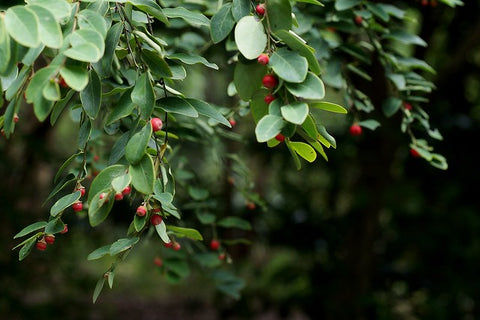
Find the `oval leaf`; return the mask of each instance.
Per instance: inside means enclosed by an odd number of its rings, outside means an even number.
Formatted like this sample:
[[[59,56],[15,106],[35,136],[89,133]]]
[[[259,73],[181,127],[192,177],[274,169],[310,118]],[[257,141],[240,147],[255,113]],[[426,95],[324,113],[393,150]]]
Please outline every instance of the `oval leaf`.
[[[148,77],[147,73],[143,73],[137,80],[134,88],[131,94],[131,98],[133,103],[139,106],[142,119],[149,119],[153,111],[155,102],[155,98],[154,94],[153,87]]]
[[[97,116],[100,109],[101,99],[101,83],[100,79],[98,75],[94,69],[89,71],[88,80],[88,85],[84,89],[84,90],[80,92],[80,99],[82,103],[83,108],[87,114],[90,118],[95,119]]]
[[[13,239],[18,239],[16,238],[22,237],[30,233],[43,228],[47,225],[47,222],[43,221],[41,221],[32,224],[24,228],[19,232],[15,235]]]
[[[125,174],[126,170],[125,166],[116,164],[106,168],[99,173],[95,178],[91,184],[88,196],[88,203],[90,204],[96,194],[102,190],[110,188],[112,182],[116,177],[121,176]]]
[[[52,206],[50,211],[50,215],[54,217],[65,210],[65,209],[69,207],[78,200],[79,200],[81,196],[81,192],[80,191],[76,191],[76,192],[67,195],[61,198]]]
[[[63,42],[63,35],[60,26],[55,19],[55,16],[47,9],[41,6],[35,5],[31,5],[27,7],[32,10],[38,18],[39,24],[39,36],[41,41],[45,46],[58,49],[62,46]]]
[[[191,117],[198,117],[198,113],[194,107],[186,100],[182,98],[176,97],[169,97],[158,100],[158,106],[162,109],[167,112],[180,114]]]
[[[325,95],[325,89],[324,84],[321,79],[314,74],[309,72],[305,80],[301,83],[286,83],[286,86],[289,92],[296,96],[304,99],[319,100],[323,99]]]
[[[289,122],[300,125],[304,122],[309,112],[309,108],[307,104],[303,102],[295,102],[288,105],[284,106],[281,107],[281,113],[283,117],[283,118]]]
[[[239,50],[245,58],[250,60],[255,59],[262,53],[263,53],[267,44],[267,39],[262,22],[256,17],[252,16],[245,16],[238,22],[235,28],[235,42]]]
[[[232,5],[231,3],[227,3],[221,7],[219,11],[212,17],[211,22],[211,26],[210,31],[211,37],[214,43],[218,43],[225,39],[229,35],[233,28],[235,23],[235,20],[233,16],[231,11]]]
[[[137,165],[130,165],[129,169],[129,173],[131,177],[132,184],[136,190],[144,194],[149,194],[153,193],[154,179],[155,178],[154,171],[154,166],[152,158],[147,154],[146,154]]]
[[[146,125],[140,131],[133,135],[129,141],[126,146],[125,153],[125,157],[129,163],[133,164],[137,164],[143,157],[146,153],[147,146],[152,134],[152,126],[149,120]]]
[[[12,38],[20,44],[27,47],[37,47],[40,43],[40,39],[38,27],[39,22],[37,17],[32,10],[25,6],[20,5],[11,7],[6,11],[4,20],[6,29]]]
[[[195,230],[197,229],[172,226],[168,226],[167,229],[173,231],[177,237],[186,237],[195,240],[203,240],[203,238],[199,231]]]
[[[308,69],[308,64],[307,59],[296,52],[285,48],[280,48],[273,53],[270,59],[269,65],[278,76],[287,82],[300,83],[304,81],[307,75]]]
[[[237,228],[245,230],[251,230],[251,226],[249,222],[241,218],[237,217],[229,216],[231,217],[227,217],[220,219],[217,223],[217,225],[222,227],[229,228]]]
[[[259,121],[256,127],[255,131],[256,137],[258,142],[265,142],[273,138],[278,134],[279,134],[285,123],[282,118],[282,117],[274,115],[266,115]]]
[[[290,145],[296,153],[309,162],[314,162],[317,156],[317,155],[314,149],[314,148],[307,144],[302,142],[291,142]]]
[[[346,114],[347,112],[347,110],[341,106],[337,104],[328,102],[317,102],[315,103],[311,103],[310,106],[311,107],[320,109],[336,113]]]
[[[166,231],[166,226],[163,220],[160,224],[156,225],[155,224],[155,228],[157,232],[157,233],[160,237],[164,243],[169,243],[170,241],[170,239]]]
[[[89,205],[88,210],[89,224],[94,227],[102,223],[108,216],[113,206],[114,202],[114,195],[110,188],[104,189],[96,193]],[[106,194],[109,196],[100,199],[100,194]]]

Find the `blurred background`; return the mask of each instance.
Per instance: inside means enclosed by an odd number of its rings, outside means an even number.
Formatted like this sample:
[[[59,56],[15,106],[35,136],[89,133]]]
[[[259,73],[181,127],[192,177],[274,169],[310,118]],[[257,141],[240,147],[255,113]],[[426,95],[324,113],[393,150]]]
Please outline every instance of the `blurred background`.
[[[234,263],[225,266],[246,282],[239,299],[233,299],[217,291],[199,268],[193,268],[190,276],[175,285],[170,284],[152,262],[162,251],[157,242],[148,240],[137,248],[119,268],[113,290],[105,289],[96,304],[92,304],[91,297],[97,279],[109,266],[103,261],[86,262],[86,256],[96,248],[122,236],[130,223],[121,214],[132,211],[127,202],[117,204],[108,222],[92,231],[87,221],[72,214],[66,217],[70,232],[57,237],[56,243],[45,252],[34,251],[25,261],[18,263],[18,252],[10,250],[19,242],[11,238],[23,227],[48,216],[49,206],[41,206],[51,189],[56,169],[72,152],[77,133],[67,113],[56,128],[36,122],[28,107],[23,107],[15,135],[11,140],[0,139],[0,246],[0,314],[3,319],[251,319],[480,319],[480,203],[476,184],[480,179],[478,141],[480,134],[480,1],[466,1],[465,6],[451,9],[441,5],[434,8],[417,6],[422,15],[420,36],[431,45],[414,53],[419,58],[424,59],[438,71],[432,79],[437,86],[426,109],[431,117],[431,124],[442,132],[445,140],[434,144],[435,150],[447,157],[450,166],[447,171],[436,170],[423,160],[409,157],[408,140],[400,131],[400,119],[393,117],[374,132],[366,131],[361,137],[353,138],[347,133],[350,121],[347,117],[326,115],[329,131],[336,137],[338,149],[328,151],[329,163],[318,160],[296,172],[286,148],[270,149],[255,142],[252,117],[238,118],[234,132],[246,135],[243,142],[223,140],[226,150],[240,154],[256,184],[254,188],[266,205],[250,210],[233,186],[224,188],[229,177],[237,179],[226,162],[221,173],[207,154],[191,170],[203,172],[204,181],[211,180],[210,173],[217,178],[215,195],[225,208],[249,220],[254,230],[246,235],[252,245],[238,245],[228,248]],[[227,108],[233,101],[224,98],[232,74],[208,72],[193,68],[194,80],[184,86],[197,84],[192,92]],[[206,56],[226,68],[227,53],[207,51]],[[208,79],[209,86],[198,86],[199,80]],[[108,152],[97,146],[100,157]],[[2,2],[3,8],[15,2]]]

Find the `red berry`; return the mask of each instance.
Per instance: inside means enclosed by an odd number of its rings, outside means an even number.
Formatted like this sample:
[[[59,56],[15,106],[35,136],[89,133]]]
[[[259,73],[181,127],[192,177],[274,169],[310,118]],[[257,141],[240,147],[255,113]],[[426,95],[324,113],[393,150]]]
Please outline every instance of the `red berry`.
[[[64,234],[68,232],[68,226],[66,223],[64,226],[64,229],[59,233]]]
[[[152,212],[157,213],[161,211],[161,208],[159,207],[155,207],[157,208],[153,208],[152,211]]]
[[[145,215],[147,211],[147,210],[145,206],[139,206],[136,211],[136,214],[140,217],[146,216]]]
[[[177,242],[175,242],[172,247],[174,249],[172,250],[179,251],[181,249],[181,245]]]
[[[159,225],[162,221],[163,220],[161,216],[157,214],[153,214],[150,218],[151,225],[152,223],[154,226]]]
[[[47,244],[44,239],[40,240],[35,244],[37,245],[35,245],[38,250],[43,251],[47,248]]]
[[[123,199],[124,195],[122,193],[118,193],[116,194],[115,195],[115,200],[119,201]]]
[[[82,202],[78,201],[73,204],[72,203],[72,208],[74,212],[79,212],[83,210],[83,206]]]
[[[361,25],[363,21],[363,17],[358,15],[356,17],[355,15],[354,21],[357,25]]]
[[[270,104],[272,102],[276,99],[275,96],[271,95],[273,94],[269,94],[265,96],[264,100],[266,104]]]
[[[153,118],[150,120],[153,132],[156,132],[161,130],[163,126],[163,123],[161,119],[159,118]]]
[[[258,63],[263,65],[267,65],[269,62],[269,56],[266,54],[260,54],[257,59]]]
[[[230,118],[229,121],[230,124],[233,128],[236,124],[236,120],[234,118]]]
[[[131,193],[131,188],[132,187],[128,186],[126,187],[122,190],[122,194],[125,195],[127,195]]]
[[[277,141],[282,142],[285,140],[285,136],[282,134],[280,133],[276,135],[275,138]]]
[[[252,202],[249,201],[247,204],[247,208],[252,211],[256,209],[256,204]]]
[[[412,148],[410,149],[410,153],[412,156],[418,158],[416,157],[420,157],[420,154],[416,149]]]
[[[49,244],[53,244],[55,241],[55,236],[53,235],[46,235],[44,238],[46,243]]]
[[[95,162],[98,162],[100,158],[98,155],[96,155],[93,157],[93,161]]]
[[[79,185],[76,189],[76,191],[80,191],[82,197],[85,195],[86,191],[85,187],[84,187],[80,185],[80,187]]]
[[[171,248],[173,246],[173,242],[171,241],[167,242],[169,243],[164,243],[164,246],[167,248]]]
[[[406,102],[404,104],[404,108],[407,110],[411,110],[412,109],[412,105],[410,103]]]
[[[220,246],[220,242],[218,240],[214,239],[212,241],[211,239],[210,246],[211,250],[215,250],[214,251],[218,250]]]
[[[351,125],[349,130],[351,135],[354,136],[358,136],[362,134],[362,128],[361,126],[357,124],[352,124],[354,125]]]
[[[336,28],[332,27],[327,27],[326,30],[333,33],[336,32]]]
[[[219,254],[218,258],[221,260],[224,260],[225,259],[225,255],[226,254],[223,253]]]
[[[263,16],[265,13],[266,9],[265,4],[258,4],[255,9],[257,14],[261,16]]]
[[[15,112],[13,119],[14,123],[17,123],[19,121],[19,117]]]
[[[269,89],[273,89],[274,88],[278,85],[278,82],[277,77],[271,74],[268,74],[263,77],[262,82],[263,86]]]
[[[58,79],[58,84],[62,87],[64,88],[68,88],[69,87],[67,83],[65,82],[64,78],[60,76],[59,81]]]
[[[157,257],[155,257],[154,261],[153,261],[156,266],[161,267],[163,264],[163,262],[161,258]]]

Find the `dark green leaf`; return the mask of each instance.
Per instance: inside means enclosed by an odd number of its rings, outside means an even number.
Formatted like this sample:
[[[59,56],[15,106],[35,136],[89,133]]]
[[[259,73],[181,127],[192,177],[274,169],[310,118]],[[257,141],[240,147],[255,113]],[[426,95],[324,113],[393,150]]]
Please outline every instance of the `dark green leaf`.
[[[113,165],[104,169],[96,176],[91,185],[88,196],[88,203],[90,204],[96,194],[103,190],[111,188],[111,183],[116,177],[124,175],[126,171],[126,167],[122,165],[116,164],[118,165]]]
[[[70,173],[61,180],[55,187],[51,192],[45,201],[44,204],[47,202],[60,191],[62,190],[76,180],[76,179],[74,175]]]
[[[368,120],[360,121],[358,124],[363,127],[364,127],[373,131],[374,130],[378,127],[380,126],[380,124],[379,122],[375,120],[370,119]]]
[[[100,224],[107,218],[113,206],[114,202],[114,195],[112,191],[111,193],[111,188],[106,188],[96,193],[92,200],[89,204],[88,211],[89,222],[92,227],[98,226]],[[100,194],[104,194],[104,198],[100,199]],[[92,191],[90,190],[89,196]]]
[[[129,249],[139,241],[139,237],[135,237],[133,238],[123,238],[118,240],[111,245],[110,248],[109,252],[111,256],[113,256]]]
[[[113,107],[114,107],[110,114],[108,116],[106,121],[106,125],[109,125],[116,121],[126,117],[130,115],[135,107],[135,106],[131,99],[131,93],[133,89],[129,89],[123,93],[119,100]]]
[[[209,19],[201,13],[188,10],[183,7],[177,7],[175,8],[167,8],[163,9],[164,14],[169,18],[180,18],[190,24],[194,26],[204,26],[209,27],[210,23]]]
[[[335,5],[335,9],[339,11],[340,11],[352,8],[353,7],[360,4],[361,2],[361,0],[336,0]]]
[[[153,189],[155,176],[154,171],[154,166],[152,158],[147,154],[146,154],[137,165],[130,165],[129,169],[129,173],[131,177],[132,184],[136,190],[144,194],[149,194],[153,193]]]
[[[13,239],[18,239],[16,238],[22,237],[30,233],[44,228],[47,224],[47,222],[43,221],[39,221],[41,222],[36,222],[24,228],[19,232],[15,235]]]
[[[55,204],[51,207],[50,214],[53,217],[57,216],[58,214],[62,212],[67,208],[80,199],[81,195],[81,191],[77,191],[73,193],[66,195],[58,200]]]
[[[211,26],[210,31],[211,37],[214,43],[218,43],[225,39],[229,35],[233,28],[235,24],[235,20],[232,14],[232,3],[225,3],[220,9],[211,19]]]
[[[65,226],[65,225],[59,217],[48,222],[47,226],[45,228],[45,233],[48,234],[55,234],[60,232],[64,230]]]
[[[94,290],[94,292],[92,298],[93,303],[95,303],[103,288],[105,282],[105,278],[102,276],[103,277],[99,279]]]
[[[267,6],[266,9],[268,17],[271,30],[274,33],[279,30],[290,30],[292,27],[292,10],[291,5],[289,0],[270,0],[266,2]]]
[[[166,24],[168,24],[167,14],[166,9],[164,10],[153,0],[129,0],[128,2],[144,12],[149,14],[156,18],[158,20]]]
[[[92,131],[92,124],[89,118],[86,118],[81,125],[78,135],[78,137],[77,146],[79,150],[83,150],[89,141]]]
[[[133,103],[139,106],[142,119],[149,119],[153,111],[155,103],[155,97],[152,84],[147,74],[148,73],[143,73],[136,81],[135,86],[131,94],[131,98]]]
[[[235,67],[234,74],[234,83],[238,94],[242,99],[246,101],[250,100],[262,85],[262,79],[267,71],[267,67],[256,62],[257,61],[251,62],[239,60]]]
[[[19,261],[21,261],[25,259],[31,251],[33,248],[36,242],[36,238],[31,238],[26,242],[20,250],[19,253]]]
[[[231,216],[220,219],[217,223],[217,225],[221,227],[228,228],[237,228],[245,230],[252,230],[251,226],[249,222],[241,218],[237,217],[236,217]]]
[[[394,115],[400,108],[402,105],[402,100],[395,97],[390,97],[383,101],[382,105],[382,109],[385,115],[385,116],[390,117]]]
[[[182,53],[174,53],[176,54],[169,55],[167,58],[171,60],[179,60],[183,63],[189,65],[195,64],[199,64],[199,63],[204,65],[215,70],[218,70],[218,66],[214,63],[208,62],[205,58],[201,56],[193,55]]]
[[[172,113],[176,113],[195,118],[198,117],[198,113],[194,107],[186,100],[182,98],[176,97],[166,97],[168,98],[163,98],[158,101],[158,106],[165,111]]]
[[[249,15],[251,6],[249,0],[233,0],[232,5],[232,14],[235,20],[238,21],[245,16]]]
[[[88,80],[88,85],[84,89],[84,90],[80,92],[80,99],[82,103],[82,106],[86,113],[91,119],[95,119],[98,115],[100,109],[101,99],[101,83],[100,79],[98,75],[94,69],[89,71]]]
[[[149,67],[152,73],[160,77],[171,77],[174,75],[173,74],[169,66],[165,61],[158,53],[157,51],[156,51],[144,49],[142,51],[142,58],[144,61]]]
[[[41,6],[35,5],[29,5],[28,8],[32,10],[35,14],[39,22],[38,27],[39,37],[41,41],[45,46],[58,49],[62,46],[63,42],[63,37],[62,32],[59,25],[55,19],[54,15],[47,9]]]
[[[152,133],[152,127],[149,120],[146,125],[140,131],[133,135],[129,141],[126,146],[125,153],[125,157],[129,163],[133,164],[137,164],[143,157],[146,153],[146,149],[151,137]]]
[[[39,22],[37,17],[32,10],[25,6],[19,5],[9,8],[5,13],[4,20],[6,29],[12,38],[17,42],[22,45],[26,47],[38,47],[40,43],[40,39],[39,32],[38,28]]]
[[[289,50],[285,48],[280,48],[274,52],[270,58],[269,66],[270,66],[278,77],[288,82],[299,83],[303,82],[307,76],[308,68],[308,63],[306,58],[302,56],[298,53],[294,51]]]
[[[204,101],[195,99],[186,99],[188,103],[194,107],[198,113],[204,115],[221,123],[230,128],[231,128],[231,125],[227,119],[215,108],[209,104]]]
[[[96,249],[88,255],[87,260],[91,261],[92,260],[96,260],[101,258],[105,256],[110,254],[110,249],[111,245],[107,245]]]

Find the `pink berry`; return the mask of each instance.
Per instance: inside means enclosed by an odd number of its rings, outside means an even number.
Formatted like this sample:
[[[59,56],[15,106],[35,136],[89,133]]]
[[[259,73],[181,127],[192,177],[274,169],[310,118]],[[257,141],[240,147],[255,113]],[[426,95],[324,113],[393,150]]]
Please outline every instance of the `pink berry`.
[[[175,242],[172,247],[174,249],[172,250],[179,251],[181,249],[181,245],[177,242]]]
[[[275,96],[271,95],[273,94],[269,94],[265,96],[264,100],[266,104],[270,104],[272,102],[276,99]]]
[[[263,86],[269,89],[273,89],[274,88],[278,85],[278,82],[277,77],[271,74],[268,74],[263,77],[262,82]]]
[[[146,207],[144,206],[139,206],[136,211],[137,216],[141,217],[145,216],[145,215],[147,211]]]
[[[53,244],[55,241],[55,236],[53,235],[46,235],[44,238],[46,243],[49,244]]]
[[[236,120],[234,118],[230,118],[229,121],[230,124],[233,128],[236,124]]]
[[[162,221],[163,220],[161,216],[157,214],[153,214],[150,218],[150,220],[151,224],[155,226],[160,224]]]
[[[127,195],[131,193],[131,188],[132,187],[128,186],[126,187],[122,190],[122,194],[125,195]]]
[[[150,120],[153,132],[156,132],[161,130],[163,126],[163,123],[161,119],[159,118],[153,118]]]
[[[215,251],[219,249],[220,245],[220,242],[218,240],[214,239],[212,241],[211,239],[210,246],[211,250]]]
[[[276,135],[275,138],[277,141],[282,142],[285,140],[285,136],[282,134],[280,133]]]
[[[269,62],[269,56],[266,54],[260,54],[257,59],[258,63],[263,65],[267,65]]]
[[[258,4],[255,9],[257,14],[260,16],[263,16],[265,13],[266,9],[265,4]]]
[[[43,251],[47,248],[47,244],[44,239],[40,240],[35,244],[37,245],[35,245],[38,250]]]
[[[354,136],[358,136],[362,134],[362,128],[361,126],[357,124],[352,124],[354,125],[351,125],[349,130],[351,135]]]
[[[83,206],[82,202],[78,201],[72,204],[72,208],[74,212],[79,212],[83,210]]]
[[[122,193],[118,193],[116,194],[115,195],[115,200],[119,201],[123,199],[124,195]]]

